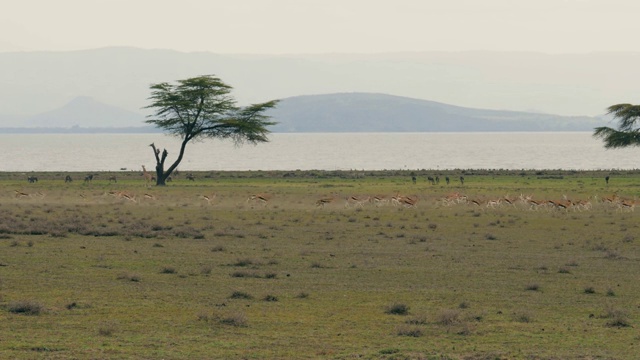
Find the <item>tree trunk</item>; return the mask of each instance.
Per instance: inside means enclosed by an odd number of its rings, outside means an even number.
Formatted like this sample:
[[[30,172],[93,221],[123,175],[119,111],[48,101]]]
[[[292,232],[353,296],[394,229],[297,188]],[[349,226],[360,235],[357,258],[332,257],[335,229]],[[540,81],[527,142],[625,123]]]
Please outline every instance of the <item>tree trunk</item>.
[[[160,151],[153,143],[148,146],[152,147],[156,161],[156,186],[166,186],[166,181],[177,167],[183,158],[186,145],[192,137],[185,136],[185,139],[183,139],[178,157],[175,162],[174,162],[165,173],[164,167],[165,161],[168,155],[168,153],[166,149],[163,150],[160,156]]]

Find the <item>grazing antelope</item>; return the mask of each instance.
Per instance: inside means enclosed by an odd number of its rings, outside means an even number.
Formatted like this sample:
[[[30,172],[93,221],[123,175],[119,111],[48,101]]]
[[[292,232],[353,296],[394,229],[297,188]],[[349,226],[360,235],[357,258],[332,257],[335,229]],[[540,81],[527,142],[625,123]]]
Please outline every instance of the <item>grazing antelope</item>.
[[[68,183],[73,181],[72,177],[70,175],[66,175],[65,179],[65,183]]]
[[[31,183],[36,183],[38,182],[38,178],[34,176],[31,176],[27,178],[28,182]]]
[[[117,183],[117,179],[116,176],[110,176],[108,179],[109,183],[113,182],[116,183]]]
[[[195,181],[195,178],[193,174],[190,173],[186,175],[186,178],[191,181]]]
[[[92,182],[94,175],[92,174],[87,175],[84,179],[84,183],[88,183]]]
[[[145,193],[143,196],[144,199],[149,200],[155,201],[157,200],[156,196],[153,195],[148,193]]]

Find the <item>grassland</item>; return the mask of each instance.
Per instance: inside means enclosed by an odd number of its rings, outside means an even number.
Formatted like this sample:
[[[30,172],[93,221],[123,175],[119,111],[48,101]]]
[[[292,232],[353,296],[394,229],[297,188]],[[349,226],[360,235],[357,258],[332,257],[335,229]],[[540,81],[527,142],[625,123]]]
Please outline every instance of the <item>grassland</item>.
[[[637,212],[601,201],[613,194],[633,202],[640,194],[640,173],[464,171],[439,174],[440,182],[434,186],[425,180],[429,172],[208,172],[194,173],[195,182],[178,175],[167,188],[147,187],[138,172],[99,173],[91,183],[82,181],[85,174],[70,174],[76,181],[64,183],[65,173],[0,173],[0,358],[7,359],[416,359],[635,359],[640,353],[640,232]],[[591,209],[532,208],[524,203],[491,207],[458,203],[445,206],[441,199],[455,192],[481,201],[523,195],[542,200],[590,200]],[[416,208],[387,205],[345,206],[345,195],[391,195],[399,193],[419,199]],[[254,193],[271,194],[268,204],[246,200]],[[316,199],[333,196],[336,200],[321,208],[315,205]],[[38,182],[27,183],[26,176],[38,176]]]

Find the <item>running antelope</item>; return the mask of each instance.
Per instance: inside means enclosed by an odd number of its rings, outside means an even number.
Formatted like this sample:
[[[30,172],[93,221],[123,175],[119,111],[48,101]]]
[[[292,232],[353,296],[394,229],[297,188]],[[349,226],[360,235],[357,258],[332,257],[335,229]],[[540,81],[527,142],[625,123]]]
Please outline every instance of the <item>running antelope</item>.
[[[263,193],[261,194],[254,194],[249,196],[246,202],[248,203],[248,202],[252,201],[257,203],[258,202],[262,203],[265,208],[270,200],[271,200],[272,196],[271,194],[267,194]]]
[[[345,204],[345,208],[349,208],[352,205],[357,208],[358,207],[363,208],[366,202],[369,202],[371,198],[368,196],[355,196],[351,195],[353,196],[347,196]]]

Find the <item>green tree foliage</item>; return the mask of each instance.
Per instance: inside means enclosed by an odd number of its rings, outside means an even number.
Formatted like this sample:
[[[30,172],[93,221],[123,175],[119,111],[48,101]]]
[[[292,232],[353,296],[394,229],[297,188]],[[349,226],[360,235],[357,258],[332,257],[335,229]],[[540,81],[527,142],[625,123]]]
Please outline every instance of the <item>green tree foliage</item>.
[[[605,148],[621,148],[631,146],[636,146],[640,145],[640,128],[638,122],[640,119],[640,106],[629,104],[619,104],[608,107],[608,114],[612,114],[618,121],[617,129],[606,127],[596,127],[593,136],[604,140]]]
[[[164,130],[168,133],[181,139],[181,147],[177,158],[165,171],[165,163],[168,153],[165,148],[162,152],[155,145],[151,144],[156,160],[156,185],[165,185],[167,179],[178,166],[183,158],[187,144],[192,140],[207,139],[231,139],[237,144],[248,142],[254,144],[268,141],[267,135],[271,132],[266,127],[276,124],[264,112],[276,106],[278,100],[238,108],[234,99],[230,94],[232,87],[213,75],[206,75],[177,81],[176,84],[165,83],[151,84],[150,104],[145,108],[152,108],[155,112],[146,122]]]

